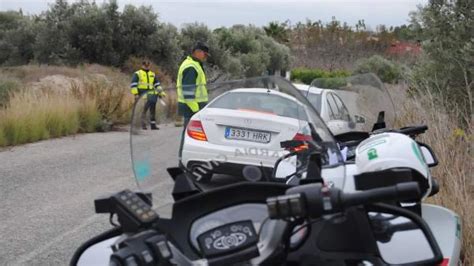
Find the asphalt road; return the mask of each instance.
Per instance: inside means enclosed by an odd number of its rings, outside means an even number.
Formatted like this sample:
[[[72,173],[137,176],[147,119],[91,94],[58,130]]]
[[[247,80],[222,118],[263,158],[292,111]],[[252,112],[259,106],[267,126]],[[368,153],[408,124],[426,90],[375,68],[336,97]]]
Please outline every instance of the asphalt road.
[[[109,228],[108,215],[94,213],[93,199],[126,188],[136,188],[131,165],[129,139],[129,132],[117,132],[86,134],[35,143],[0,151],[0,176],[1,180],[0,193],[2,201],[0,207],[0,265],[66,265],[77,247],[87,239]],[[160,177],[154,179],[155,204],[163,204],[171,202],[172,181],[166,174],[164,168],[177,165],[177,148],[182,128],[171,126],[164,126],[158,131],[148,131],[137,136],[135,142],[153,153],[154,161],[159,161]],[[140,153],[139,148],[135,152]]]

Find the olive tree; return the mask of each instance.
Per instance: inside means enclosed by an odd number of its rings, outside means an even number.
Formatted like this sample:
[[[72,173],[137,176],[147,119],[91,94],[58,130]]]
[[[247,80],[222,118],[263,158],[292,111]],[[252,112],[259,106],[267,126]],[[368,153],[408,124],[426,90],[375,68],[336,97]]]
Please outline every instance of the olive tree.
[[[423,33],[423,40],[422,47],[425,54],[423,59],[414,68],[412,79],[413,84],[419,88],[427,90],[436,95],[440,95],[450,104],[468,119],[472,119],[473,109],[473,83],[474,61],[474,2],[470,0],[432,0],[424,7],[420,7],[418,13],[413,16],[413,22],[418,24],[421,28]]]

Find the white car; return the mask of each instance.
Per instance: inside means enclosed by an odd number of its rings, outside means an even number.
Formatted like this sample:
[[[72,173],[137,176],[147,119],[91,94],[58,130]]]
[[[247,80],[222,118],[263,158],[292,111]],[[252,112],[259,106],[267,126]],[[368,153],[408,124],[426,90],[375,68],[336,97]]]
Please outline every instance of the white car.
[[[357,125],[366,123],[364,117],[357,115],[351,116],[351,114],[357,111],[355,100],[357,99],[357,95],[351,92],[317,88],[302,84],[293,84],[308,100],[320,115],[323,120],[334,135],[337,135],[358,130]],[[340,99],[344,97],[344,101]]]
[[[271,175],[276,160],[284,154],[285,150],[281,148],[280,142],[290,140],[306,140],[311,137],[308,122],[308,115],[305,106],[292,96],[273,90],[257,88],[249,89],[234,89],[223,94],[211,101],[206,106],[191,118],[186,131],[181,158],[181,163],[193,172],[198,181],[209,181],[213,173],[229,174],[242,173],[244,177],[253,176],[257,179],[262,177],[261,175]],[[254,167],[243,167],[248,164]]]

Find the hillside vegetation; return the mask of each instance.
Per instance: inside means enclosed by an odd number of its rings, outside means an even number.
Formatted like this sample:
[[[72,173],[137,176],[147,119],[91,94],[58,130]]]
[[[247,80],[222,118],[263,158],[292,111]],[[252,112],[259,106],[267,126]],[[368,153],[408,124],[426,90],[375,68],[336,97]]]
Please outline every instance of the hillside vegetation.
[[[463,121],[469,120],[469,116],[459,120],[459,117],[468,116],[462,113],[454,114],[452,110],[448,110],[451,104],[439,104],[439,99],[433,99],[440,95],[435,96],[422,90],[417,94],[398,87],[400,94],[394,97],[395,105],[399,107],[399,113],[398,126],[416,125],[425,124],[429,127],[428,131],[418,139],[431,146],[438,158],[439,165],[431,169],[433,177],[439,182],[440,192],[433,197],[428,199],[429,202],[443,206],[452,210],[459,214],[462,222],[462,237],[463,245],[461,257],[464,265],[472,265],[474,261],[474,219],[474,184],[473,175],[474,169],[472,149],[474,124],[470,122],[465,129]]]
[[[474,265],[473,152],[473,124],[474,20],[472,0],[447,0],[431,1],[410,14],[410,24],[397,27],[378,26],[375,30],[368,29],[362,19],[354,27],[334,19],[328,22],[308,20],[291,25],[287,22],[271,22],[265,27],[238,25],[211,30],[204,24],[188,24],[179,29],[172,25],[161,22],[158,15],[149,7],[128,5],[120,12],[116,1],[112,0],[100,5],[88,0],[69,3],[63,0],[56,0],[48,10],[39,15],[31,16],[14,11],[0,12],[0,147],[10,146],[73,134],[109,130],[122,123],[128,123],[133,98],[129,92],[130,74],[138,68],[142,57],[149,57],[154,63],[153,69],[165,86],[172,86],[180,63],[196,41],[208,42],[212,54],[205,66],[209,81],[257,76],[292,70],[292,79],[308,83],[314,78],[347,76],[353,73],[375,72],[387,83],[403,85],[396,105],[400,110],[400,125],[427,124],[430,129],[422,140],[433,147],[440,160],[440,165],[433,171],[440,182],[441,192],[431,200],[454,210],[461,215],[463,224],[463,246],[462,257],[464,265]],[[416,53],[388,54],[386,50],[400,42],[406,42],[418,48]],[[175,96],[169,93],[167,110],[159,110],[160,119],[173,119],[176,114]]]

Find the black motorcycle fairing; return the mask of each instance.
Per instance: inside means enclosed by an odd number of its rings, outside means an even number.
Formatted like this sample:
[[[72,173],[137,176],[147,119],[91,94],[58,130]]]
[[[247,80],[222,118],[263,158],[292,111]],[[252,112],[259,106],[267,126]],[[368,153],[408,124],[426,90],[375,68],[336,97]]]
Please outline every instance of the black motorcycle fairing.
[[[374,265],[389,265],[382,258],[380,251],[377,245],[380,235],[375,234],[368,218],[368,212],[385,212],[410,218],[409,219],[423,231],[433,252],[433,258],[423,261],[416,262],[416,265],[437,265],[442,261],[442,254],[433,235],[425,221],[417,215],[412,212],[399,207],[381,203],[377,203],[361,207],[355,207],[348,209],[343,213],[335,215],[325,219],[318,219],[311,227],[311,233],[302,247],[290,253],[287,259],[288,263],[300,263],[304,257],[304,261],[311,261],[310,265],[314,265],[315,260],[323,265],[347,265],[346,262],[354,262],[356,266],[358,261],[369,261]],[[415,265],[409,263],[401,265]],[[397,228],[401,230],[406,230],[403,228]]]
[[[443,255],[437,241],[434,236],[427,223],[418,215],[408,210],[402,208],[387,204],[383,203],[377,203],[366,206],[367,213],[371,211],[380,212],[388,211],[392,214],[400,215],[408,218],[421,229],[427,240],[433,252],[433,258],[422,261],[416,263],[416,265],[424,266],[433,265],[439,265],[443,260]],[[405,264],[399,264],[402,265],[412,265],[409,263]],[[373,232],[371,236],[374,236]]]
[[[330,258],[362,259],[370,257],[378,254],[376,245],[371,233],[370,225],[364,208],[351,208],[346,210],[343,215],[334,217],[323,224],[321,228],[320,233],[317,238],[314,238],[317,248],[325,257]]]
[[[202,258],[199,252],[193,248],[190,239],[190,230],[193,223],[196,219],[208,214],[228,207],[246,203],[266,203],[267,198],[284,194],[289,187],[288,185],[277,183],[256,183],[242,182],[225,186],[209,191],[196,194],[185,198],[174,203],[172,210],[172,217],[169,219],[160,219],[156,224],[156,228],[160,231],[166,233],[168,240],[174,245],[186,256],[190,259],[194,260]]]
[[[360,141],[360,142],[364,140],[370,136],[369,132],[359,131],[352,131],[350,132],[349,132],[341,134],[334,136],[337,142],[341,144],[348,141]]]
[[[353,260],[363,260],[376,261],[378,253],[377,247],[371,233],[366,213],[363,208],[350,208],[343,213],[317,220],[311,226],[310,234],[302,246],[298,249],[290,253],[288,257],[288,262],[296,262],[301,261],[301,257],[305,257],[310,261],[317,261],[325,265],[346,265],[346,261]]]
[[[172,194],[174,201],[178,201],[182,199],[198,193],[201,193],[203,190],[199,185],[198,183],[193,181],[193,180],[189,175],[184,172],[182,172],[173,177],[174,181],[174,184]],[[182,169],[177,168],[180,170]]]

